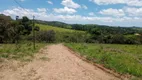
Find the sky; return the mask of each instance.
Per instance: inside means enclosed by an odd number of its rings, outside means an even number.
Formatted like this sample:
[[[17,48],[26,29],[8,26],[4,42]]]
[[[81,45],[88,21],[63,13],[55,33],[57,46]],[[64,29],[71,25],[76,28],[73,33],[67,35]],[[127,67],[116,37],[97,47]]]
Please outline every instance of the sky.
[[[36,19],[48,21],[59,21],[71,24],[94,24],[105,25],[114,26],[131,27],[133,26],[142,27],[142,0],[15,0],[21,5],[19,5],[13,0],[0,0],[0,14],[4,14],[10,16],[11,16],[14,20],[15,16],[23,17],[21,16],[28,16],[31,20],[33,15],[34,15]]]

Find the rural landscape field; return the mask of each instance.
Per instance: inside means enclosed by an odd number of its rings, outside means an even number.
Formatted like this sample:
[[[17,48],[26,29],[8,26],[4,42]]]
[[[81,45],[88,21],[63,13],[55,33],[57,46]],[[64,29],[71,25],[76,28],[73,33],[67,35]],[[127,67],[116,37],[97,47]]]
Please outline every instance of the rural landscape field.
[[[87,0],[83,1],[79,0],[63,0],[59,1],[51,0],[44,1],[16,0],[12,0],[12,2],[5,0],[7,1],[0,1],[7,4],[3,5],[2,3],[0,10],[0,80],[142,80],[142,30],[141,17],[142,11],[141,7],[142,1],[134,0],[120,2],[108,0]],[[8,6],[17,4],[19,8],[11,7],[14,9],[4,9]],[[37,8],[37,12],[33,8],[45,6],[46,4],[46,8]],[[60,7],[64,6],[64,8],[54,8],[60,6]],[[53,7],[53,11],[49,9]],[[26,7],[32,7],[29,9]],[[98,8],[92,8],[96,6]],[[90,13],[87,12],[89,9]]]

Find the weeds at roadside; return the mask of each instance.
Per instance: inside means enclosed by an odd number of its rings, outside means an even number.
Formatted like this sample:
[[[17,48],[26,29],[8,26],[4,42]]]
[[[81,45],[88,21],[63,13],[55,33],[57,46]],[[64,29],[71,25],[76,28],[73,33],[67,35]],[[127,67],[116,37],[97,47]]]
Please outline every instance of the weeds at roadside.
[[[128,74],[133,75],[141,79],[142,73],[142,64],[140,63],[141,59],[142,51],[142,45],[122,45],[116,44],[118,45],[112,44],[85,44],[85,47],[84,44],[78,43],[69,43],[65,44],[65,45],[80,53],[81,56],[86,56],[87,59],[91,61],[99,64],[103,64],[106,68],[112,69],[120,73],[121,74]],[[87,45],[87,49],[86,47]]]
[[[14,44],[1,44],[0,49],[0,58],[11,59],[19,60],[26,61],[31,61],[31,60],[34,56],[34,54],[38,52],[41,47],[45,46],[46,45],[42,43],[38,43],[36,44],[36,48],[34,51],[32,44],[33,43],[21,43],[16,45]]]

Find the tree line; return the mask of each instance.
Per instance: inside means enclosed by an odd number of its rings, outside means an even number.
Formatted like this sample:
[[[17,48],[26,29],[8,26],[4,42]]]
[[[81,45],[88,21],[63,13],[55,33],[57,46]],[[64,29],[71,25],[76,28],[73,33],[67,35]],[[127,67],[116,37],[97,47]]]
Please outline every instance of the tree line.
[[[64,28],[69,29],[84,31],[86,33],[82,33],[78,31],[74,32],[56,32],[53,30],[45,31],[41,31],[39,27],[38,26],[34,27],[34,29],[36,32],[36,41],[39,42],[74,42],[79,43],[77,42],[95,43],[102,43],[119,44],[142,44],[142,28],[132,27],[115,27],[103,25],[89,24],[84,25],[80,24],[68,24],[60,22],[54,21],[51,22],[47,21],[36,20],[35,23],[51,25],[52,26]],[[22,40],[27,40],[31,41],[33,38],[31,31],[32,31],[32,22],[29,18],[25,16],[20,19],[14,20],[9,16],[6,16],[2,14],[0,14],[0,43],[15,43]]]
[[[28,18],[25,16],[21,18],[23,19],[13,20],[10,16],[6,16],[2,14],[0,16],[0,43],[15,43],[22,39],[24,35],[25,36],[30,35],[32,30],[32,21]],[[38,27],[36,27],[35,30],[38,30]]]
[[[118,44],[142,44],[142,28],[136,27],[124,27],[116,26],[118,27],[110,26],[103,25],[91,24],[84,24],[86,25],[80,24],[67,24],[62,22],[54,21],[45,21],[37,20],[36,22],[41,24],[45,24],[57,27],[65,28],[69,29],[78,30],[85,31],[88,33],[86,34],[91,34],[91,35],[88,40],[88,37],[85,42],[94,43],[103,43]]]

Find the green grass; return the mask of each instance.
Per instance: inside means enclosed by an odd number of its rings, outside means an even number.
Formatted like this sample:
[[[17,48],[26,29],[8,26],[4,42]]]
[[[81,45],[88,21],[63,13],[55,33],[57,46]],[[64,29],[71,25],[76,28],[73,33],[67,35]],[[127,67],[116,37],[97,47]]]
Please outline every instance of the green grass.
[[[39,26],[41,31],[43,31],[54,30],[56,34],[55,35],[55,40],[56,38],[55,42],[72,42],[70,41],[82,42],[86,40],[86,38],[89,38],[90,36],[90,34],[84,31],[74,30],[62,28],[50,26],[49,25],[37,24],[35,25]]]
[[[8,59],[23,60],[27,61],[31,60],[34,56],[35,53],[39,51],[39,49],[45,46],[47,44],[41,43],[36,43],[36,48],[34,51],[32,43],[30,42],[26,43],[25,44],[23,43],[17,44],[19,45],[13,44],[0,44],[0,59],[4,59],[2,58]]]
[[[68,29],[57,27],[55,27],[47,25],[39,24],[37,24],[35,25],[40,27],[40,30],[54,30],[56,32],[77,32],[75,31],[85,33],[85,31],[74,30]]]
[[[102,64],[107,68],[112,69],[122,74],[130,74],[138,77],[142,77],[142,45],[127,45],[111,44],[89,44],[73,43],[67,43],[69,44],[64,44],[67,46],[78,52],[82,56],[86,56],[87,59],[94,62],[101,64]]]

